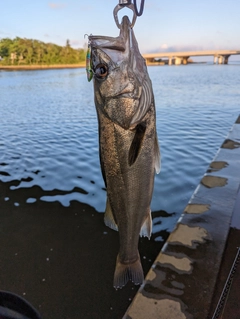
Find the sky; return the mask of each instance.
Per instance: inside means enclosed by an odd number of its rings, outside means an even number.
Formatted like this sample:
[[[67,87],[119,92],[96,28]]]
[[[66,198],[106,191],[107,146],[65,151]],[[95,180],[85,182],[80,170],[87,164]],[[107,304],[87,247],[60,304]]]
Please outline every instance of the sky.
[[[240,50],[240,0],[234,0],[164,0],[145,0],[145,5],[143,15],[137,19],[134,30],[140,49],[142,53],[201,50],[227,49]],[[11,38],[18,37],[35,39],[45,42],[51,42],[62,46],[66,44],[66,40],[70,39],[70,45],[74,48],[85,47],[88,38],[83,39],[85,34],[116,36],[120,34],[113,17],[113,10],[120,0],[64,0],[60,1],[34,0],[0,0],[0,38]],[[132,11],[126,8],[119,11],[119,21],[125,13],[132,18]]]

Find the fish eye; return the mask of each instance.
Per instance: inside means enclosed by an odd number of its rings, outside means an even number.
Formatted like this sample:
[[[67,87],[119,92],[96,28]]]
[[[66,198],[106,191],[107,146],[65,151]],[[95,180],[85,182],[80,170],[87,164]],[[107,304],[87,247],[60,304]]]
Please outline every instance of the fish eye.
[[[108,68],[105,64],[101,63],[97,65],[95,69],[95,74],[98,78],[102,79],[106,77],[108,74]]]

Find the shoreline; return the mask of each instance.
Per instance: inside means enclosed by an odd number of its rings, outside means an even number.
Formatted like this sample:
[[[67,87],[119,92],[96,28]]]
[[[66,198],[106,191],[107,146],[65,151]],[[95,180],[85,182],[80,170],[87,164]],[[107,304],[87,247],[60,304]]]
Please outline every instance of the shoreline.
[[[21,71],[22,70],[43,70],[58,69],[62,69],[81,68],[86,68],[86,63],[84,60],[82,63],[74,64],[68,64],[40,65],[1,65],[0,63],[0,71],[9,70],[17,70]],[[158,62],[147,62],[146,60],[146,65],[149,66],[164,66],[169,64],[165,62],[164,61]],[[201,62],[190,62],[187,64],[206,64],[209,62],[203,61]]]
[[[51,69],[57,69],[76,68],[84,68],[86,64],[83,62],[84,63],[74,64],[65,64],[47,65],[5,65],[7,66],[3,65],[0,64],[0,70],[32,70]]]

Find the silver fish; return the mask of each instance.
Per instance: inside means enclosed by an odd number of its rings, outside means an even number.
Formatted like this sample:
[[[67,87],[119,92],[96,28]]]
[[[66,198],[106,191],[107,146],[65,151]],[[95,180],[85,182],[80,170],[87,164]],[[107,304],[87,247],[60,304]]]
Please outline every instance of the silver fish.
[[[158,174],[160,170],[160,154],[156,130],[156,120],[154,99],[151,81],[148,75],[146,64],[139,51],[137,42],[128,17],[124,15],[121,25],[119,37],[95,36],[89,36],[89,44],[91,48],[91,66],[93,74],[95,101],[99,126],[99,143],[101,170],[107,189],[107,201],[104,219],[106,225],[115,230],[119,230],[120,248],[117,258],[114,276],[114,288],[122,288],[129,280],[136,284],[141,284],[144,279],[138,248],[139,235],[150,238],[152,229],[152,223],[150,205],[152,196],[154,180],[154,168]]]

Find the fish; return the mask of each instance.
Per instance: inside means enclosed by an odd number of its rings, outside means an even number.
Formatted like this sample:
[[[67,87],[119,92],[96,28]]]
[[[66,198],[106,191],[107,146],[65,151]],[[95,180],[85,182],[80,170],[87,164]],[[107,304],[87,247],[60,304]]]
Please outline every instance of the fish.
[[[143,284],[144,276],[138,249],[139,235],[150,238],[152,230],[151,205],[155,172],[160,173],[160,150],[156,128],[156,117],[155,104],[152,86],[148,73],[145,59],[141,56],[135,36],[128,17],[124,16],[121,23],[119,36],[115,37],[89,35],[89,45],[91,49],[90,65],[93,76],[94,98],[98,122],[99,143],[100,165],[107,192],[106,206],[104,221],[107,226],[119,232],[119,252],[117,256],[113,285],[116,289],[121,288],[130,281],[137,285]]]

